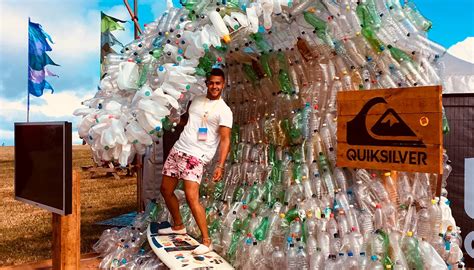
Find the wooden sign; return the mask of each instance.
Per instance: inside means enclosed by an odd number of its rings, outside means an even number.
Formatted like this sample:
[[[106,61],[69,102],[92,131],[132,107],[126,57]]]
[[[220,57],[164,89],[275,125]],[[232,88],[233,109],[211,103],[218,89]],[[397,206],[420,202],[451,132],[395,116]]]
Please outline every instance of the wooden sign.
[[[338,141],[337,148],[337,166],[387,170],[438,173],[442,173],[442,93],[441,86],[428,86],[422,87],[392,89],[339,92],[337,99],[338,103],[337,134]]]

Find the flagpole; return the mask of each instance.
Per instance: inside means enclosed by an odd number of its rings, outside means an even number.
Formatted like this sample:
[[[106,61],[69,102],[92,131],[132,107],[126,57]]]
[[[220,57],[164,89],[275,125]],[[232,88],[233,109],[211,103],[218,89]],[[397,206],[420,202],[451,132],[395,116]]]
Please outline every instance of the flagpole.
[[[30,104],[30,94],[28,84],[29,86],[29,82],[27,82],[27,122],[29,122],[29,118]],[[30,17],[28,17],[28,42],[29,40],[29,31]],[[28,62],[28,67],[27,72],[28,70],[28,75],[27,77],[29,81],[29,64]],[[29,58],[29,55],[28,56]]]
[[[28,90],[27,101],[27,122],[29,122],[29,118],[30,106],[30,94]]]
[[[134,22],[135,28],[135,39],[137,39],[139,34],[143,33],[142,32],[138,22],[138,18],[136,14],[132,11],[130,6],[128,2],[128,0],[123,0],[126,7],[131,17],[133,22]],[[134,5],[136,5],[135,9],[136,9],[138,5],[137,6],[136,0],[134,0]],[[137,30],[138,32],[138,34],[137,35]]]
[[[138,0],[134,0],[134,18],[136,18],[138,22],[138,16],[137,17],[138,13]],[[134,36],[136,40],[138,37],[138,31],[137,33],[138,26],[139,25],[135,24],[134,31]]]

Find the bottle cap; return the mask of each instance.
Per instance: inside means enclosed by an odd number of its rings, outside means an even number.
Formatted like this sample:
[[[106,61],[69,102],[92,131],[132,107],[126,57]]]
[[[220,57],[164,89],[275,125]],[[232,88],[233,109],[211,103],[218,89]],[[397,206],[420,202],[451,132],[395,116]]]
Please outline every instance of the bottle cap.
[[[381,208],[381,205],[380,204],[376,204],[376,208]]]
[[[353,255],[352,251],[349,251],[348,254],[349,257],[352,257]]]
[[[230,36],[228,35],[224,35],[222,39],[223,39],[225,43],[229,43],[231,40]]]
[[[386,269],[391,269],[392,267],[392,265],[388,264],[386,265]]]
[[[411,231],[409,231],[405,234],[409,237],[412,237],[413,236],[413,232]]]
[[[385,176],[387,177],[391,175],[391,173],[389,172],[385,172],[384,175]]]
[[[280,218],[285,218],[285,214],[283,213],[281,213],[280,216]]]
[[[432,199],[431,202],[434,206],[437,202],[435,199]]]
[[[377,256],[376,255],[372,255],[371,258],[372,261],[376,261],[377,260]]]

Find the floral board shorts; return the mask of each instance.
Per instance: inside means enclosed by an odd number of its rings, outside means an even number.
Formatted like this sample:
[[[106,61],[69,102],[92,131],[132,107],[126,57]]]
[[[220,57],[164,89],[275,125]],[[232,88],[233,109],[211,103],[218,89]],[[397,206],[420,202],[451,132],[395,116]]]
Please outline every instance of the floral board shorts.
[[[201,181],[205,163],[198,158],[177,150],[173,147],[170,152],[165,162],[162,172],[162,174],[168,176],[180,179],[197,182],[200,185]]]

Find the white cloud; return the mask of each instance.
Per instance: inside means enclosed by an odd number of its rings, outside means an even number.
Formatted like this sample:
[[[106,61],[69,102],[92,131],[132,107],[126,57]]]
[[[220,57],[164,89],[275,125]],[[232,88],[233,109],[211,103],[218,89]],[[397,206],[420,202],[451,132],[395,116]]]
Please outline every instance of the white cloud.
[[[44,117],[52,117],[56,118],[63,117],[71,117],[74,110],[81,107],[81,102],[94,96],[95,91],[88,91],[81,90],[77,91],[64,91],[52,94],[48,93],[43,94],[41,97],[31,97],[31,99],[38,99],[31,101],[30,110],[30,116],[33,117],[36,115],[40,114]],[[26,118],[27,97],[16,100],[7,100],[0,97],[0,117],[8,121],[20,121]]]
[[[61,116],[71,116],[74,110],[81,107],[81,102],[85,100],[93,97],[94,92],[89,92],[84,95],[79,95],[75,93],[83,91],[63,91],[63,92],[51,94],[45,94],[41,97],[46,102],[41,105],[32,105],[30,108],[31,113],[40,112],[48,116],[56,117]]]
[[[64,59],[70,61],[92,57],[98,57],[100,50],[100,11],[97,9],[87,9],[88,5],[71,5],[60,4],[38,5],[38,3],[29,5],[17,2],[17,4],[1,5],[0,34],[2,38],[1,45],[2,49],[7,49],[24,50],[26,56],[28,32],[28,16],[34,14],[31,18],[32,22],[40,23],[45,31],[53,38],[54,44],[52,44],[53,51],[48,54],[59,63],[62,63],[57,58]],[[117,5],[103,11],[107,14],[128,21],[130,17],[124,5]],[[126,30],[113,32],[122,43],[129,43],[133,38],[132,31],[132,27],[130,23],[125,23]],[[16,26],[13,32],[11,26]]]
[[[448,53],[449,53],[456,57],[471,63],[474,63],[474,37],[467,37],[466,39],[462,41],[455,44],[448,49]]]
[[[82,91],[64,91],[60,93],[56,93],[52,94],[46,93],[42,96],[38,98],[34,97],[30,106],[30,121],[68,121],[72,122],[73,129],[75,130],[81,120],[80,117],[76,117],[72,114],[74,110],[81,107],[81,102],[87,99],[92,98],[96,91]],[[7,100],[0,97],[0,122],[4,122],[11,125],[13,130],[13,122],[26,122],[26,112],[27,104],[26,97],[16,100]],[[0,130],[0,139],[5,140],[13,139],[13,131],[11,130]],[[82,140],[78,136],[77,132],[78,131],[73,131],[73,144],[81,144]]]
[[[10,130],[6,130],[0,129],[0,140],[4,141],[5,140],[13,140],[14,138],[14,132]]]

